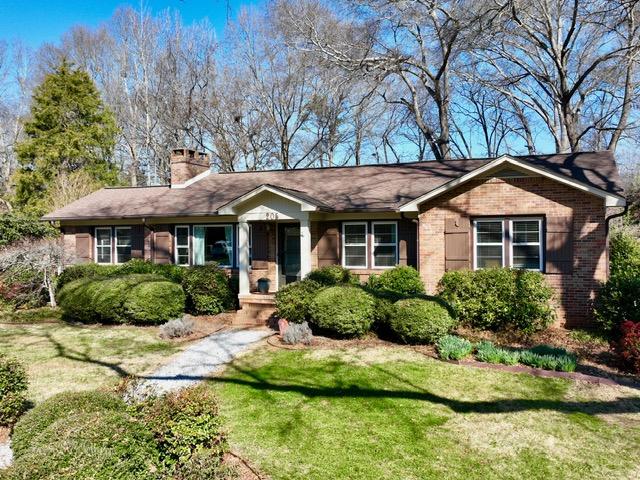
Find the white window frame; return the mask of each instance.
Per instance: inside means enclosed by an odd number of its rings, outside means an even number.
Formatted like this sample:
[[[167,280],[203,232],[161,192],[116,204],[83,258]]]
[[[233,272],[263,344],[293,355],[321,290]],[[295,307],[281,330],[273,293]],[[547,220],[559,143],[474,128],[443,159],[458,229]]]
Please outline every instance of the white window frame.
[[[114,259],[113,234],[112,227],[94,227],[94,255],[95,263],[100,264],[112,264]],[[107,230],[109,233],[109,242],[110,262],[98,262],[98,237],[97,233],[101,230]]]
[[[118,257],[118,230],[129,230],[129,235],[131,244],[130,245],[131,250],[133,246],[133,240],[131,232],[132,228],[129,226],[115,226],[114,229],[114,240],[113,244],[114,248],[114,252],[113,259],[115,264],[119,264],[121,263]]]
[[[377,269],[389,269],[393,268],[398,265],[399,259],[399,251],[398,244],[399,246],[398,231],[398,221],[372,221],[371,224],[372,225],[371,232],[371,262],[372,268]],[[376,265],[375,260],[375,250],[376,246],[394,246],[395,250],[395,261],[393,266],[380,266]],[[375,243],[375,229],[376,225],[395,225],[395,243]]]
[[[478,245],[487,246],[501,246],[502,250],[502,262],[501,267],[505,267],[506,263],[505,248],[505,218],[482,218],[473,220],[473,269],[476,270],[482,269],[477,265],[478,253]],[[478,232],[477,227],[479,223],[494,223],[496,222],[500,222],[502,231],[500,243],[492,242],[494,243],[483,243],[479,244],[478,239]]]
[[[520,217],[518,218],[513,218],[509,219],[510,249],[509,261],[512,268],[513,268],[513,249],[514,245],[519,246],[530,246],[537,245],[539,252],[539,265],[538,269],[521,269],[523,270],[538,271],[543,272],[543,232],[542,228],[543,226],[541,217]],[[514,238],[514,234],[513,223],[522,221],[537,221],[538,225],[539,241],[534,243],[530,242],[524,243],[515,243]]]
[[[175,225],[174,230],[174,263],[179,266],[191,266],[191,229],[189,225]],[[179,228],[187,228],[187,243],[186,247],[188,252],[187,255],[188,258],[187,263],[182,263],[182,264],[178,262],[179,255],[178,254],[178,237],[177,232]],[[184,248],[183,244],[180,248]]]
[[[230,264],[228,265],[218,264],[222,268],[228,268],[233,269],[235,266],[235,254],[234,250],[236,249],[236,231],[237,227],[233,224],[227,223],[222,224],[212,224],[198,225],[205,228],[212,227],[231,227],[231,235],[232,233],[231,245]],[[206,251],[205,254],[205,264],[207,263],[206,258]],[[206,239],[206,232],[205,237]]]
[[[367,269],[368,267],[367,263],[369,258],[368,235],[368,222],[364,221],[356,221],[352,222],[342,222],[342,234],[341,238],[342,250],[342,266],[346,268],[355,269]],[[346,235],[345,232],[347,225],[364,225],[365,229],[365,243],[353,244],[349,244],[349,246],[365,246],[365,265],[347,265],[346,260],[346,244],[345,239]]]

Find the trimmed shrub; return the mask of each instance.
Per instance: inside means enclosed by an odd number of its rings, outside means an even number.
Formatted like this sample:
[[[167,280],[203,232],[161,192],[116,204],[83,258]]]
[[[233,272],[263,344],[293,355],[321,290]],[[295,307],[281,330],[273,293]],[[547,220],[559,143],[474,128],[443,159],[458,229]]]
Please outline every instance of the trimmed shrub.
[[[385,294],[393,297],[397,300],[404,298],[425,294],[425,289],[419,273],[415,268],[408,266],[397,266],[388,270],[379,275],[371,275],[368,280],[367,287],[376,294]]]
[[[226,272],[216,264],[210,264],[190,267],[183,272],[182,286],[187,296],[187,309],[190,313],[198,315],[215,315],[229,310],[234,308],[236,303],[236,297],[231,290],[229,279]]]
[[[476,358],[482,362],[498,364],[515,365],[519,362],[519,352],[498,347],[497,347],[488,341],[482,341],[476,347],[477,351],[476,354]]]
[[[220,460],[227,447],[226,439],[223,433],[217,398],[205,385],[199,386],[170,393],[165,396],[148,400],[133,407],[135,414],[156,439],[161,455],[164,464],[169,465],[181,464],[189,461],[193,454],[202,450],[206,450]]]
[[[470,355],[473,350],[473,346],[471,342],[464,338],[453,335],[445,335],[439,339],[436,343],[437,350],[440,358],[447,360],[460,360]]]
[[[108,277],[117,275],[120,268],[120,265],[102,265],[91,262],[87,263],[82,263],[66,267],[57,278],[56,283],[56,291],[59,292],[64,286],[73,281],[86,278],[104,277]]]
[[[361,289],[353,286],[335,286],[321,290],[316,296],[311,305],[311,316],[313,324],[320,328],[343,337],[359,337],[369,331],[373,322],[373,315],[374,301],[373,297]]]
[[[314,270],[309,273],[306,278],[307,279],[315,282],[322,286],[351,285],[359,285],[359,281],[357,277],[350,272],[350,270],[338,265],[329,265]]]
[[[311,305],[316,295],[322,288],[320,284],[313,280],[305,279],[304,280],[286,285],[275,294],[275,299],[276,313],[278,317],[286,319],[290,322],[299,323],[310,319],[310,313]]]
[[[185,296],[181,286],[169,281],[160,281],[156,282],[147,282],[134,286],[127,295],[124,305],[125,314],[127,318],[135,319],[136,322],[152,324],[159,324],[184,313],[185,309]]]
[[[621,339],[613,344],[613,348],[620,357],[625,368],[628,368],[631,372],[640,373],[640,322],[627,321],[622,324],[621,329]]]
[[[0,352],[0,426],[10,426],[14,424],[27,407],[26,392],[28,387],[26,371],[20,362],[5,355]]]
[[[125,413],[111,410],[99,410],[60,418],[32,440],[32,446],[18,457],[11,471],[14,478],[42,479],[46,478],[67,479],[150,479],[157,478],[157,473],[160,467],[159,454],[153,437],[146,427]]]
[[[109,410],[114,411],[122,411],[126,409],[125,403],[116,395],[108,393],[95,391],[85,392],[65,392],[53,396],[36,406],[24,415],[16,424],[12,436],[12,448],[16,457],[22,456],[32,444],[34,438],[43,432],[52,424],[60,419],[86,413]]]
[[[472,271],[451,271],[444,274],[439,284],[440,296],[450,303],[460,321],[474,328],[494,330],[512,328],[528,334],[547,328],[555,319],[555,312],[551,304],[553,289],[547,284],[541,272],[501,268]]]
[[[195,327],[194,321],[186,316],[172,320],[160,326],[160,337],[170,339],[184,337],[192,334]]]
[[[307,345],[311,344],[312,338],[313,337],[312,332],[307,322],[306,321],[300,324],[293,323],[289,324],[282,337],[283,342],[287,344],[293,345],[301,343],[302,344]]]
[[[595,319],[600,329],[604,332],[615,337],[619,336],[621,326],[625,321],[640,322],[640,272],[635,272],[632,270],[627,270],[610,277],[608,281],[603,285],[599,291],[595,300],[594,309]]]
[[[640,241],[627,231],[619,229],[612,232],[609,242],[609,252],[610,274],[611,277],[629,272],[635,272],[640,275]]]
[[[433,343],[453,329],[456,323],[447,310],[438,299],[415,298],[397,301],[390,319],[391,330],[403,341],[407,343]]]

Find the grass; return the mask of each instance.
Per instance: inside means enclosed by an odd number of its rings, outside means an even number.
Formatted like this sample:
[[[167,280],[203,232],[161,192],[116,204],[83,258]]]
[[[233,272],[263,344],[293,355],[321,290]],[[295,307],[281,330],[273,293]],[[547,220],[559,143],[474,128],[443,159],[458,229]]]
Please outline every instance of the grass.
[[[47,307],[23,310],[0,310],[0,323],[23,324],[46,323],[55,323],[61,321],[62,312],[58,309]]]
[[[265,348],[238,360],[211,384],[220,397],[232,447],[273,479],[315,479],[338,478],[362,479],[483,478],[491,479],[548,478],[583,479],[608,478],[638,478],[637,447],[640,443],[640,391],[466,367],[435,361],[403,348],[373,348],[357,350],[269,350]]]
[[[104,386],[114,385],[125,376],[141,374],[161,363],[169,356],[176,352],[180,346],[158,338],[158,329],[154,327],[79,325],[70,325],[63,323],[42,323],[26,325],[0,325],[0,350],[22,361],[27,369],[29,380],[29,398],[33,401],[38,402],[54,394],[64,391],[89,390]]]
[[[569,332],[569,336],[576,341],[586,343],[593,343],[603,345],[608,345],[609,341],[602,333],[595,331],[591,330],[579,329],[574,329]]]

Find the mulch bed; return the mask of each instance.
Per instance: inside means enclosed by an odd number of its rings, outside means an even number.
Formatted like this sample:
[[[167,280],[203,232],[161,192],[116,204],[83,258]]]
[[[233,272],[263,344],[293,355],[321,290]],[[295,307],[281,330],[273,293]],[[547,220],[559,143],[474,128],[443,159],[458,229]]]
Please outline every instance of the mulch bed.
[[[194,332],[188,336],[175,339],[176,342],[189,342],[201,339],[226,328],[231,325],[235,314],[233,313],[224,313],[216,315],[188,316],[193,320],[195,324]]]

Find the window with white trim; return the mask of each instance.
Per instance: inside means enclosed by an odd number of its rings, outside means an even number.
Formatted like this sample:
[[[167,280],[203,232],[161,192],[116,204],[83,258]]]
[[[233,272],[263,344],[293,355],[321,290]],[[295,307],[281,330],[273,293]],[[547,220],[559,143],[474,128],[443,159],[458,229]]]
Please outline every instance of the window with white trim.
[[[478,269],[504,266],[504,246],[503,248],[504,237],[503,220],[477,220],[474,222],[475,240],[475,267]]]
[[[232,267],[234,263],[233,247],[234,243],[234,225],[193,225],[193,247],[194,265],[200,265],[211,262],[215,262],[224,267]]]
[[[188,266],[190,263],[190,257],[189,226],[175,226],[175,264],[183,266]]]
[[[131,227],[115,227],[115,263],[125,263],[131,259],[132,241],[131,231]]]
[[[367,268],[367,258],[368,254],[367,243],[367,222],[343,222],[342,246],[343,244],[342,252],[343,266],[347,268]]]
[[[112,250],[111,227],[95,227],[95,257],[96,263],[104,264],[108,264],[112,263]]]
[[[542,270],[542,244],[541,237],[542,223],[540,219],[531,219],[515,220],[511,220],[510,230],[511,232],[511,263],[513,268],[527,269],[532,270]]]
[[[397,233],[397,222],[372,222],[372,234],[373,238],[372,247],[373,251],[372,256],[374,268],[390,268],[395,266],[398,262]]]

